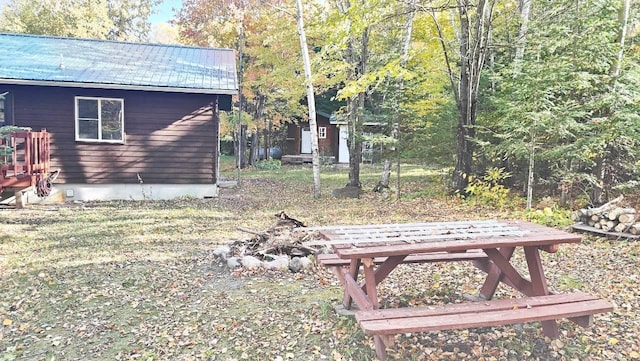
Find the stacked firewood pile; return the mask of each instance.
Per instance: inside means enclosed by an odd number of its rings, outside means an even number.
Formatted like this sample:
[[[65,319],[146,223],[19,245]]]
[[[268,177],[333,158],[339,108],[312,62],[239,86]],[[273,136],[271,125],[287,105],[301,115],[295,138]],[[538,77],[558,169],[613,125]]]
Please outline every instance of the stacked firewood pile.
[[[640,217],[636,213],[636,209],[619,205],[624,197],[620,196],[619,197],[599,207],[580,209],[574,213],[574,221],[606,232],[629,233],[635,235],[640,235]]]

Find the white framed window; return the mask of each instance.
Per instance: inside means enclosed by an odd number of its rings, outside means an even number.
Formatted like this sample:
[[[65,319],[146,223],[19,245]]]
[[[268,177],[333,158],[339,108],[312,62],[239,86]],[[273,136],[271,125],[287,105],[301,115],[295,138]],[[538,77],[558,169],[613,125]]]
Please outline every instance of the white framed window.
[[[6,107],[5,105],[5,101],[4,97],[0,96],[0,124],[4,124],[5,122],[5,117],[6,119],[5,112]]]
[[[11,121],[10,116],[10,98],[11,94],[7,91],[4,92],[0,90],[0,125],[6,125],[10,124]]]
[[[318,138],[321,139],[326,139],[327,135],[327,128],[325,127],[319,127],[318,130]]]
[[[75,97],[75,121],[76,141],[91,141],[115,143],[124,143],[124,100],[117,98]]]

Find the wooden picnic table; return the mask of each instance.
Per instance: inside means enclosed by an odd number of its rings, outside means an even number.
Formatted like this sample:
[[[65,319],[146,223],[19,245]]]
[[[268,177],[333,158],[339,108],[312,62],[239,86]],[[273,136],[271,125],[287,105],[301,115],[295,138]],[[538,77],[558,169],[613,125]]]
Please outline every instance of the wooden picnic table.
[[[535,321],[541,321],[545,335],[555,339],[559,334],[556,318],[568,318],[582,326],[590,326],[594,313],[611,311],[612,307],[608,302],[580,293],[565,295],[555,295],[549,291],[539,251],[556,252],[562,243],[580,243],[581,236],[524,221],[465,221],[461,222],[444,222],[313,227],[325,239],[321,242],[333,248],[335,255],[320,257],[321,262],[333,268],[344,288],[343,306],[349,309],[354,301],[358,308],[356,317],[367,334],[373,334],[378,358],[386,358],[386,347],[392,345],[394,334],[444,329],[476,327]],[[486,272],[487,276],[479,291],[476,303],[448,305],[439,309],[410,307],[403,309],[380,310],[377,286],[401,263],[453,261],[472,260],[475,266]],[[500,282],[514,288],[524,295],[524,299],[491,301]],[[516,248],[523,248],[530,277],[523,276],[510,262]],[[360,268],[365,278],[359,283]]]

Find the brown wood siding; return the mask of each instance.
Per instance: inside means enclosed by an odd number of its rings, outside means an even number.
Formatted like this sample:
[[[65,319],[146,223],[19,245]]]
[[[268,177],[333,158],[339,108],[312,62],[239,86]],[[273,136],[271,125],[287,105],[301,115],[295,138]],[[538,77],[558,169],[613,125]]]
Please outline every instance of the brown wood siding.
[[[326,127],[326,138],[322,139],[318,139],[319,152],[321,156],[334,156],[333,152],[332,141],[332,137],[331,130],[333,126],[330,124],[329,119],[318,114],[316,119],[318,127]]]
[[[335,125],[330,124],[329,119],[320,115],[317,115],[317,127],[326,127],[326,139],[318,139],[318,146],[320,154],[324,156],[337,156],[338,143],[339,139],[336,134],[337,128]],[[291,123],[287,125],[286,135],[287,134],[284,153],[286,155],[301,155],[301,138],[300,134],[303,127],[310,127],[308,123],[295,124]]]
[[[62,169],[57,182],[98,184],[111,183],[139,183],[138,174],[144,183],[177,184],[214,184],[217,158],[217,118],[214,122],[211,105],[216,99],[216,95],[128,91],[95,89],[0,85],[0,92],[9,91],[13,94],[15,125],[31,127],[35,130],[46,129],[51,133],[52,169]],[[75,96],[123,98],[124,102],[124,116],[125,144],[75,142]]]

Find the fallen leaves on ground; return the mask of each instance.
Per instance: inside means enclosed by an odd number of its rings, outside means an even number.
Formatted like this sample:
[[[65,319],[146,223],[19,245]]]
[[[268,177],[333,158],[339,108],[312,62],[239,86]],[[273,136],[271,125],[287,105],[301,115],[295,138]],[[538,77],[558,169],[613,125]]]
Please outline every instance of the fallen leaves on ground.
[[[230,243],[243,236],[235,230],[238,225],[265,230],[273,221],[273,213],[283,210],[310,225],[459,220],[471,218],[508,218],[509,213],[472,209],[455,199],[446,197],[416,198],[392,202],[366,192],[361,199],[336,200],[329,197],[312,200],[309,184],[283,179],[246,178],[241,189],[223,189],[220,198],[211,200],[181,199],[175,201],[83,203],[0,211],[0,320],[0,360],[341,360],[364,361],[376,358],[371,337],[365,336],[351,317],[337,315],[333,309],[342,299],[341,287],[333,274],[321,268],[299,274],[275,271],[230,272],[211,254],[217,245]],[[511,326],[397,335],[397,348],[388,352],[391,360],[638,360],[640,332],[639,242],[610,241],[589,237],[581,244],[564,246],[558,253],[542,255],[551,288],[560,291],[580,290],[608,299],[616,305],[615,312],[595,316],[594,327],[585,330],[567,321],[561,322],[561,337],[555,341],[543,337],[538,323]],[[463,295],[476,292],[484,277],[466,263],[403,265],[381,284],[380,295],[385,306],[464,302]],[[411,187],[426,186],[432,179],[410,180]],[[496,297],[517,296],[501,286]],[[522,255],[515,254],[516,264],[525,267]]]

